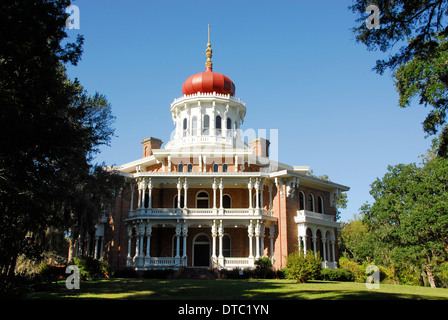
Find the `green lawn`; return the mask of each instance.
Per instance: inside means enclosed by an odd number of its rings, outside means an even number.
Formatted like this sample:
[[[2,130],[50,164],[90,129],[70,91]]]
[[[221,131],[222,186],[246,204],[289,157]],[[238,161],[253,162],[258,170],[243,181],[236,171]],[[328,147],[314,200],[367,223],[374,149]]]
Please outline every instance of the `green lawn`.
[[[31,299],[149,299],[157,300],[158,299],[221,300],[259,299],[275,300],[280,299],[298,299],[302,300],[317,299],[329,300],[378,299],[448,299],[448,289],[438,288],[434,289],[425,287],[381,284],[379,289],[367,289],[365,283],[316,281],[300,284],[290,280],[198,280],[186,279],[168,280],[146,279],[120,279],[102,279],[86,281],[81,281],[79,290],[67,290],[63,281],[57,283],[51,290],[29,294],[26,298]]]

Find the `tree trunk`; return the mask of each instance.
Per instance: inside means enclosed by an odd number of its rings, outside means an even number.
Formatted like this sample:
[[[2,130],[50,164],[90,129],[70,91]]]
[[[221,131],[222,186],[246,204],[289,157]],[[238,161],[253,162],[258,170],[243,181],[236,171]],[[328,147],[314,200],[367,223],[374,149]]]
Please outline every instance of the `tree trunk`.
[[[431,269],[431,266],[428,264],[426,264],[426,271],[431,288],[436,288],[436,285],[433,273]]]

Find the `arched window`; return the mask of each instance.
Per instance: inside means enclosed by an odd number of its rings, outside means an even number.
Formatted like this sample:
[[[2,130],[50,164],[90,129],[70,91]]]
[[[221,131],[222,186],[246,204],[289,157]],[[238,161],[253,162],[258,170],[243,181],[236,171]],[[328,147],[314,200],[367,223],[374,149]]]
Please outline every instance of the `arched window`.
[[[213,172],[219,172],[219,165],[215,163],[213,166]]]
[[[222,120],[220,115],[216,116],[215,123],[215,129],[216,127],[215,135],[221,135],[222,123],[221,125]]]
[[[299,210],[305,210],[305,196],[303,192],[301,190],[299,193],[299,208],[300,206]]]
[[[323,214],[324,212],[324,207],[323,198],[320,196],[318,196],[318,212]]]
[[[231,208],[231,197],[228,195],[223,195],[223,208]]]
[[[193,172],[193,165],[192,164],[188,164],[187,168],[187,172]]]
[[[202,191],[198,193],[196,197],[196,208],[209,208],[209,194],[204,191]]]
[[[226,123],[226,124],[227,134],[226,132],[227,137],[232,137],[232,122],[230,118],[227,118]]]
[[[225,234],[223,235],[222,244],[222,253],[224,257],[231,257],[231,238],[229,234]]]
[[[222,167],[222,171],[224,172],[228,172],[228,165],[227,164],[223,164]]]
[[[204,115],[203,121],[203,125],[202,132],[203,130],[203,135],[209,135],[210,122],[210,118],[209,115]]]
[[[311,194],[309,194],[308,199],[308,207],[309,211],[313,211],[313,212],[315,211],[314,204],[314,196]]]
[[[183,136],[186,137],[187,135],[187,126],[188,128],[187,124],[188,124],[187,118],[184,118],[183,123]]]
[[[195,116],[193,116],[192,121],[192,134],[193,136],[197,135],[197,117]]]
[[[183,172],[183,164],[179,164],[178,167],[178,172]]]

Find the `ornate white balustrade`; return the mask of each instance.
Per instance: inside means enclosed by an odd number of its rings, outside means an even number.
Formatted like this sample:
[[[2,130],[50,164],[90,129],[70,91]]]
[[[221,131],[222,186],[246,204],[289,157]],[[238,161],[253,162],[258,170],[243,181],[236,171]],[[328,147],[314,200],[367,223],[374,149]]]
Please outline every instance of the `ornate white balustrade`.
[[[272,211],[270,210],[258,208],[204,208],[180,208],[139,208],[129,212],[129,218],[144,217],[150,217],[152,216],[157,217],[164,216],[162,217],[180,216],[178,217],[187,216],[254,216],[272,216]]]

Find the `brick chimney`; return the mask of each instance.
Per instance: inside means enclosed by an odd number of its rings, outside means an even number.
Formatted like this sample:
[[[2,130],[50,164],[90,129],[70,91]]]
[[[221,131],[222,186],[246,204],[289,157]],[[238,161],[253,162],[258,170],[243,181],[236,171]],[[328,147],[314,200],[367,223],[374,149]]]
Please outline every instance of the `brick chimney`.
[[[257,156],[265,157],[269,157],[269,147],[270,143],[269,140],[262,138],[257,138],[250,141],[249,144],[253,154]]]
[[[143,147],[143,157],[147,157],[152,155],[153,154],[152,150],[155,149],[160,149],[162,144],[162,142],[160,139],[152,137],[150,137],[145,139],[141,142]]]

